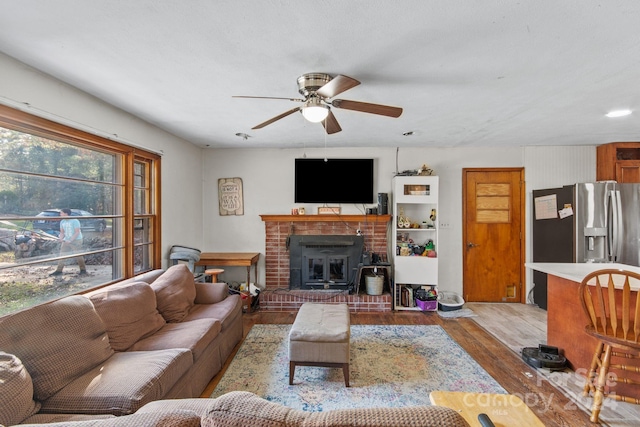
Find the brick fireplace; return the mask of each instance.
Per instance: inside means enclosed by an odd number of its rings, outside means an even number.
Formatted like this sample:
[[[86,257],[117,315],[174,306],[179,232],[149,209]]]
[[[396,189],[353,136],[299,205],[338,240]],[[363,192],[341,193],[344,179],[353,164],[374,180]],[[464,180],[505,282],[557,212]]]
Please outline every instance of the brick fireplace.
[[[365,251],[387,257],[387,236],[391,215],[261,215],[266,230],[265,259],[265,268],[266,272],[265,289],[260,295],[260,310],[271,311],[295,311],[306,301],[347,303],[352,311],[391,311],[392,305],[390,293],[385,289],[383,295],[367,295],[364,286],[360,286],[360,292],[350,295],[343,290],[289,290],[290,271],[288,243],[291,235],[355,235],[359,229],[364,237]]]

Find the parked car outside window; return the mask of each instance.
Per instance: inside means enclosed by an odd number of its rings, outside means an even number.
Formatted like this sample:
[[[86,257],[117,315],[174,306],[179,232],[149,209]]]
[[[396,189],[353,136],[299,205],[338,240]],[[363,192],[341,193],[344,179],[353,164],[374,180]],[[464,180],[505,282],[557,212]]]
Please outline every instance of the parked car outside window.
[[[48,209],[35,216],[44,218],[33,221],[33,228],[38,230],[58,232],[60,227],[60,215],[61,209]],[[87,211],[78,209],[71,209],[71,217],[78,217],[82,229],[91,229],[101,232],[106,229],[106,220],[102,218],[95,218],[93,214]]]

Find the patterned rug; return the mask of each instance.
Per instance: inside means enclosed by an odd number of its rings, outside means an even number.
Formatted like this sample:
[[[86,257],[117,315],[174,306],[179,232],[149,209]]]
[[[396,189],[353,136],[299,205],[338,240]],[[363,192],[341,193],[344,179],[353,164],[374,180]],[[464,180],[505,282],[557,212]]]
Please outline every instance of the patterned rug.
[[[254,325],[211,397],[216,397],[234,390],[250,391],[268,400],[305,411],[316,412],[342,408],[375,407],[396,407],[422,405],[429,405],[429,393],[434,390],[462,391],[492,393],[507,393],[504,389],[481,367],[438,325],[351,325],[351,336],[350,388],[345,388],[342,369],[335,369],[312,367],[296,367],[294,385],[289,386],[288,375],[289,364],[287,338],[291,325]]]

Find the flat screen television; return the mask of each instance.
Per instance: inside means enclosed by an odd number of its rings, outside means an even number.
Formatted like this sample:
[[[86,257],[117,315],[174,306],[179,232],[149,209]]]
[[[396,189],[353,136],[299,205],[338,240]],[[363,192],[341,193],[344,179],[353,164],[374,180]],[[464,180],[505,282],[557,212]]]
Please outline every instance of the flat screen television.
[[[373,159],[358,159],[336,158],[327,159],[305,158],[296,158],[295,165],[294,202],[299,203],[343,203],[366,204],[374,203],[374,174]]]

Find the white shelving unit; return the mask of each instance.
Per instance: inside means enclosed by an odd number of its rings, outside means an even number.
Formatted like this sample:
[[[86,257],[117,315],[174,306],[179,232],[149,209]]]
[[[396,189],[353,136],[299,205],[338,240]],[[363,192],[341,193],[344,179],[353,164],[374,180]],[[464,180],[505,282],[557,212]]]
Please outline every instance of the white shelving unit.
[[[393,257],[394,267],[394,310],[426,310],[433,311],[437,310],[437,301],[415,301],[415,292],[421,289],[437,291],[438,273],[438,176],[399,176],[394,178],[393,191],[393,217],[396,242],[396,246]]]

